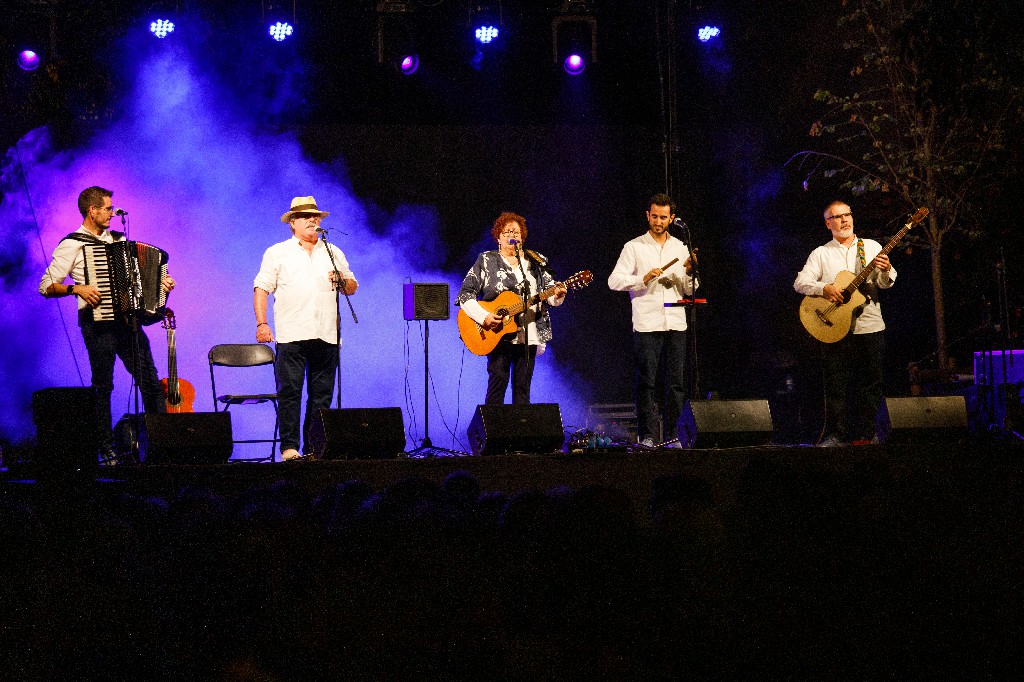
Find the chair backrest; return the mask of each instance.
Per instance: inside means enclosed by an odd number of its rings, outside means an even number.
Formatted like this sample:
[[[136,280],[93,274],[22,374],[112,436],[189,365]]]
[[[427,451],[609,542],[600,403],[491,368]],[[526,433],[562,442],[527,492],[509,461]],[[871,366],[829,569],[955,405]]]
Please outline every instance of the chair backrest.
[[[251,344],[221,344],[213,346],[210,350],[208,356],[210,365],[237,367],[248,367],[272,364],[275,359],[273,349],[266,344],[255,343]]]

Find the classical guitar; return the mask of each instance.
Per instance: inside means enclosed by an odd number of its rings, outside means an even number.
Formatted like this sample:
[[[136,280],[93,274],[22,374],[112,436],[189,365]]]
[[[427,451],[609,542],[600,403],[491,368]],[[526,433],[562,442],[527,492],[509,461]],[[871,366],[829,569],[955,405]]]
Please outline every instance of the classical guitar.
[[[532,306],[554,294],[558,286],[564,286],[568,289],[581,288],[592,282],[593,274],[586,270],[574,274],[566,280],[540,292],[530,298],[526,304],[514,291],[504,291],[491,301],[480,301],[480,305],[486,310],[502,318],[502,327],[496,331],[486,329],[472,320],[464,311],[460,310],[457,319],[460,335],[467,348],[476,355],[486,355],[494,349],[504,335],[516,332],[519,327],[514,317]]]
[[[167,332],[168,362],[168,378],[160,380],[165,398],[166,409],[167,413],[176,413],[193,412],[193,405],[196,393],[192,384],[186,380],[178,378],[176,358],[176,343],[175,339],[176,323],[173,311],[169,307],[161,324]]]
[[[816,339],[825,343],[835,343],[844,338],[851,330],[854,318],[867,299],[858,289],[875,269],[873,259],[856,275],[848,271],[842,271],[837,274],[833,286],[842,290],[843,303],[836,303],[823,296],[805,296],[799,308],[800,319],[806,330]],[[930,211],[923,207],[918,209],[903,227],[880,251],[880,255],[886,255],[897,246],[911,228],[920,223]]]

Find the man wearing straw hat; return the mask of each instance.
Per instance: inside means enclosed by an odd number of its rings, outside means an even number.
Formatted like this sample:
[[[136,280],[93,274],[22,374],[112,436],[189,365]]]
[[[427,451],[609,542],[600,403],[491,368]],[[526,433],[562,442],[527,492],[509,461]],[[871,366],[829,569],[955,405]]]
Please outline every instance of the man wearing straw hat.
[[[339,326],[336,301],[335,264],[342,277],[342,288],[348,296],[356,292],[358,285],[342,250],[319,239],[321,221],[330,214],[318,208],[314,196],[295,197],[281,221],[290,225],[292,237],[267,249],[254,282],[254,307],[256,318],[256,340],[262,343],[277,342],[276,363],[282,461],[300,459],[300,411],[303,379],[307,381],[307,398],[301,443],[308,450],[311,425],[318,410],[329,407],[333,396],[334,374],[338,367]],[[268,324],[268,296],[274,294],[274,331]]]

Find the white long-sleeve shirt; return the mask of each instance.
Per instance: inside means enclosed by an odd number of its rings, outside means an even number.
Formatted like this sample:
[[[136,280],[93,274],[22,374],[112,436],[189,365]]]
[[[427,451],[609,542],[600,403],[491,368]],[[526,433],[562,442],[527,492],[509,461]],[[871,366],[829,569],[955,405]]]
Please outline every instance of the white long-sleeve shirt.
[[[87,243],[73,239],[63,239],[54,250],[50,264],[42,276],[39,288],[39,293],[45,296],[47,288],[53,283],[62,283],[69,275],[76,285],[85,284],[85,258],[83,254],[83,248]],[[115,239],[111,231],[105,228],[97,237],[83,225],[75,232],[86,235],[105,243],[113,243]],[[79,309],[87,307],[86,300],[78,295],[77,304]]]
[[[274,324],[276,340],[280,343],[317,339],[333,344],[337,342],[337,310],[335,290],[328,276],[334,270],[324,241],[318,240],[311,254],[305,250],[295,236],[288,240],[274,245],[266,250],[254,286],[274,295]],[[331,245],[331,249],[343,278],[349,280],[356,280],[341,249]]]
[[[833,284],[838,273],[845,270],[856,274],[860,269],[856,235],[849,247],[844,246],[834,239],[812,251],[803,268],[797,275],[793,288],[802,295],[821,296],[825,284]],[[878,300],[878,289],[886,289],[892,286],[897,275],[896,269],[891,266],[889,271],[882,271],[876,268],[869,276],[859,290],[869,299],[860,315],[855,318],[852,333],[857,334],[873,333],[884,330],[885,326]],[[870,263],[880,252],[882,248],[878,242],[870,239],[864,239],[865,262]]]
[[[692,293],[699,284],[687,273],[683,264],[689,257],[689,251],[683,242],[671,236],[661,246],[648,232],[625,244],[617,262],[608,280],[609,287],[613,290],[629,292],[631,299],[633,329],[638,332],[682,331],[687,328],[685,309],[681,307],[666,307],[665,303],[673,303]],[[679,259],[660,276],[643,285],[643,277],[653,269],[662,267],[674,258]]]

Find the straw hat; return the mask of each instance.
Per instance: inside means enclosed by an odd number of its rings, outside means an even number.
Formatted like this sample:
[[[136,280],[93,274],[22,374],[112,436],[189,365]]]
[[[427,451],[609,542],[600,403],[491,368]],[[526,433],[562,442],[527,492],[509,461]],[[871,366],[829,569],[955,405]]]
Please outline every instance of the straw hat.
[[[290,210],[281,216],[281,221],[285,223],[289,222],[294,218],[300,216],[318,216],[322,218],[328,216],[329,212],[319,210],[315,200],[313,196],[305,196],[292,198]]]

